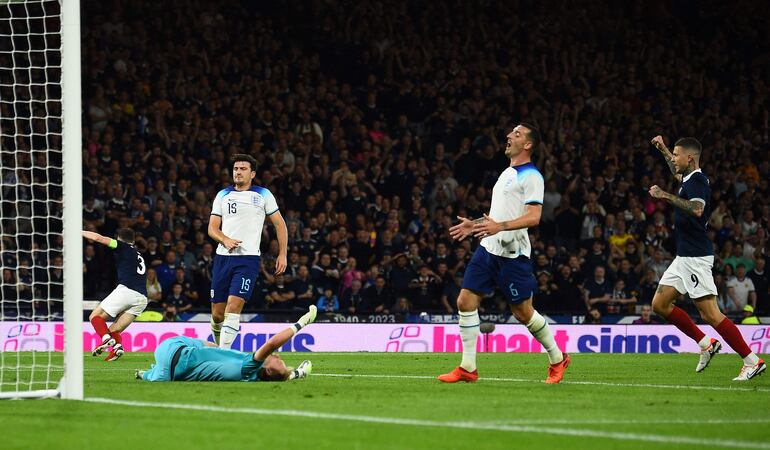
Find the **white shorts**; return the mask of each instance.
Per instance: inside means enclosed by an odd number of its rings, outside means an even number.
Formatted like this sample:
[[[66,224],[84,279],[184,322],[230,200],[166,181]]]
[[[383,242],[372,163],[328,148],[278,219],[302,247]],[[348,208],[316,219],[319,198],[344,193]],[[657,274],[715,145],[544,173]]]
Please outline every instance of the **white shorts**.
[[[714,260],[714,256],[696,257],[683,257],[677,256],[661,277],[659,284],[673,287],[681,294],[688,294],[691,299],[696,299],[711,295],[717,295],[717,289],[713,279],[712,270]]]
[[[149,301],[146,296],[121,284],[120,284],[98,305],[107,313],[114,318],[121,313],[126,312],[135,316],[139,316],[145,309]]]

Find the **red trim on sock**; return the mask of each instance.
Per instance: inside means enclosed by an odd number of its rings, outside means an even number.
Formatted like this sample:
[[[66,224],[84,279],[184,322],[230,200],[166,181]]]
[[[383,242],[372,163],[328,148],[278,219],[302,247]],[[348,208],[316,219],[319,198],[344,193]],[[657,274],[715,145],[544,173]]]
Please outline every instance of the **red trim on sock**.
[[[719,324],[715,328],[716,330],[733,349],[743,358],[749,355],[751,351],[737,327],[730,319],[726,318]]]
[[[699,342],[705,335],[685,311],[675,305],[673,309],[666,319],[670,323],[676,326],[680,330],[696,342]]]
[[[111,337],[116,340],[116,344],[122,344],[121,336],[119,332],[110,332]]]
[[[94,316],[90,321],[94,329],[100,337],[105,336],[103,335],[109,334],[109,330],[107,326],[106,321],[102,318],[98,316]]]

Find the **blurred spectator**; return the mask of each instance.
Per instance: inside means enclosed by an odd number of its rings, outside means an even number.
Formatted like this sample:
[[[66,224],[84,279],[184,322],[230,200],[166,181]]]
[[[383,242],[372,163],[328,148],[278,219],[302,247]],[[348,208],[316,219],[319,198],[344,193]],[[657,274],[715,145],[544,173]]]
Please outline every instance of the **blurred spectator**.
[[[409,300],[405,297],[399,297],[396,302],[391,312],[394,314],[400,314],[405,315],[414,313],[412,306]]]
[[[274,282],[269,285],[268,289],[269,293],[266,297],[268,304],[276,305],[280,309],[290,309],[292,305],[292,301],[296,296],[295,291],[288,285],[285,282],[283,274],[274,276]]]
[[[340,300],[340,311],[344,313],[355,314],[360,308],[363,303],[363,298],[362,281],[358,280],[354,280],[351,284],[351,288],[345,291]]]
[[[199,296],[197,291],[189,280],[186,275],[186,271],[181,267],[177,267],[175,271],[175,276],[174,283],[180,284],[183,288],[183,293],[190,302],[194,305],[198,302]],[[208,306],[206,305],[197,305],[200,306]]]
[[[162,289],[158,280],[155,270],[151,268],[147,268],[147,279],[146,283],[148,303],[147,308],[153,310],[160,310],[162,305],[163,295]]]
[[[358,312],[364,314],[369,313],[388,314],[388,308],[393,302],[393,298],[386,286],[386,282],[384,276],[378,276],[375,280],[374,284],[365,289],[363,293],[363,302]]]
[[[159,283],[160,283],[162,291],[167,293],[171,292],[171,285],[174,281],[176,277],[176,254],[172,249],[165,252],[165,258],[163,263],[156,266],[155,269]]]
[[[314,296],[313,291],[314,289],[310,279],[309,272],[306,265],[300,265],[297,271],[297,274],[291,282],[290,287],[294,295],[294,307],[301,310],[306,310],[310,305],[315,303],[313,300]],[[359,290],[360,288],[360,282],[358,282]],[[356,283],[354,280],[353,287]]]
[[[742,311],[744,306],[749,305],[755,308],[757,301],[756,291],[752,280],[746,276],[746,268],[741,262],[737,266],[735,276],[727,280],[728,296],[732,303],[727,305],[726,312],[738,312]]]
[[[445,313],[449,314],[453,314],[457,312],[457,299],[459,296],[461,289],[463,278],[462,274],[455,274],[451,281],[445,284],[443,290],[441,297],[441,304]]]
[[[581,286],[580,282],[578,282],[575,276],[575,272],[571,269],[569,265],[564,265],[559,269],[559,273],[555,278],[555,289],[553,293],[554,298],[553,302],[561,309],[572,311],[584,314],[588,309]]]
[[[724,260],[724,264],[731,266],[733,270],[737,273],[738,269],[738,266],[743,266],[745,271],[749,271],[753,270],[754,266],[753,260],[745,256],[743,250],[743,245],[741,244],[734,245],[732,253]]]
[[[615,281],[610,300],[607,303],[606,309],[608,314],[617,314],[633,312],[634,306],[637,302],[637,299],[635,295],[629,293],[626,289],[625,281],[622,278]]]
[[[584,286],[584,293],[585,303],[589,310],[595,308],[604,314],[607,314],[608,304],[612,299],[613,285],[605,276],[605,268],[602,266],[597,266],[594,270],[594,276],[587,280]]]
[[[602,324],[602,314],[598,308],[592,307],[588,312],[585,317],[585,319],[583,323],[588,324]]]
[[[429,311],[438,309],[439,297],[439,293],[441,288],[442,282],[441,278],[429,269],[427,265],[420,266],[417,275],[408,284],[411,294],[409,298],[413,298],[413,306],[420,311]]]
[[[754,313],[754,308],[750,305],[745,305],[742,311],[743,315],[740,324],[749,325],[757,325],[761,324],[758,318]]]
[[[320,311],[330,313],[334,312],[338,312],[340,308],[339,300],[331,288],[326,288],[323,295],[318,299],[317,306]]]
[[[765,269],[766,265],[766,260],[763,258],[758,258],[754,269],[749,272],[748,276],[754,285],[756,298],[756,312],[762,314],[770,313],[770,286],[768,274]]]
[[[640,317],[632,322],[632,324],[643,325],[647,325],[656,324],[660,323],[652,316],[652,309],[651,305],[645,305],[647,304],[641,306],[640,313]]]
[[[165,309],[164,320],[169,321],[173,321],[178,320],[179,314],[192,309],[192,304],[183,292],[183,286],[178,283],[173,283],[171,286],[170,293],[166,298],[163,304]]]

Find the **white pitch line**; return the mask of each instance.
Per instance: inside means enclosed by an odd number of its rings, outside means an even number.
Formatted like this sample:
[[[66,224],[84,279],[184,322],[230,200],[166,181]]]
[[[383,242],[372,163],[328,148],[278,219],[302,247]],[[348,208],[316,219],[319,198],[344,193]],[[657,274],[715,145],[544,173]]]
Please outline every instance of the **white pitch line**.
[[[489,423],[505,425],[543,425],[547,424],[562,425],[668,425],[700,425],[723,424],[759,424],[770,423],[770,418],[765,419],[660,419],[627,419],[623,420],[611,419],[551,419],[521,420],[510,420],[494,421]]]
[[[752,387],[750,383],[744,387],[740,386],[735,387],[731,386],[676,385],[645,383],[621,383],[594,381],[576,381],[564,380],[559,384],[587,385],[617,387],[658,388],[663,389],[721,391],[744,392],[770,392],[770,388],[760,386]],[[344,374],[336,373],[318,373],[314,372],[312,376],[331,377],[343,377],[397,379],[416,379],[435,380],[436,376],[418,375],[397,375],[375,374],[366,374],[348,373]],[[524,383],[545,383],[542,379],[511,378],[491,377],[480,377],[479,381],[501,382]],[[85,368],[84,371],[97,372],[120,372],[133,373],[133,369],[113,368]]]
[[[252,414],[256,415],[294,417],[328,420],[335,420],[421,427],[518,432],[552,435],[596,438],[623,441],[633,441],[702,446],[711,446],[754,449],[770,449],[770,443],[761,442],[724,439],[710,439],[650,434],[619,432],[609,432],[596,430],[544,427],[538,427],[526,425],[503,425],[491,423],[484,423],[453,421],[444,422],[429,420],[342,414],[280,409],[243,408],[221,407],[206,405],[167,403],[160,403],[99,398],[85,398],[86,402],[120,405],[126,406],[160,408],[211,412]]]
[[[577,381],[563,380],[560,384],[620,387],[645,388],[673,389],[680,390],[684,389],[689,390],[720,391],[743,392],[770,392],[770,388],[763,387],[759,386],[755,387],[740,387],[713,386],[693,385],[675,385],[644,383],[619,383],[595,381]],[[349,374],[329,373],[318,373],[314,372],[312,376],[331,377],[338,377],[343,378],[347,377],[364,378],[397,379],[414,379],[435,380],[436,376],[404,375],[366,374],[347,373]],[[510,378],[488,377],[481,377],[478,381],[522,383],[544,383],[543,379]],[[87,368],[83,371],[103,372],[108,371],[131,373],[133,376],[133,369],[103,368]]]
[[[588,385],[620,387],[629,387],[648,388],[701,390],[714,391],[733,391],[756,392],[770,392],[770,388],[758,387],[735,387],[713,386],[685,385],[672,385],[640,383],[618,383],[594,381],[574,381],[564,380],[559,384]],[[374,378],[416,379],[436,380],[436,376],[396,375],[372,374],[359,374],[315,373],[311,376],[339,377]],[[540,379],[508,378],[487,378],[481,377],[478,381],[503,382],[528,383],[544,383],[544,380]]]

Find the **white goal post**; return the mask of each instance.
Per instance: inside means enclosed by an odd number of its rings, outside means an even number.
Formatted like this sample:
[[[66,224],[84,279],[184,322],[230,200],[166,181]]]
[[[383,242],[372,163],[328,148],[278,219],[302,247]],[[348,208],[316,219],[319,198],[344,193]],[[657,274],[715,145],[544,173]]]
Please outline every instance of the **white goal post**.
[[[2,275],[0,297],[0,399],[52,397],[83,400],[83,353],[82,190],[80,0],[0,0],[0,251]]]

